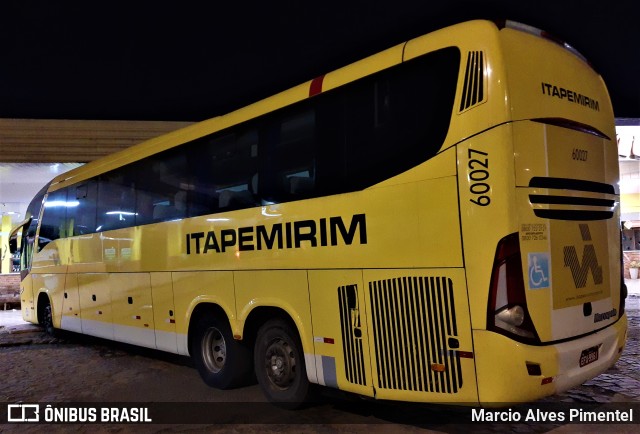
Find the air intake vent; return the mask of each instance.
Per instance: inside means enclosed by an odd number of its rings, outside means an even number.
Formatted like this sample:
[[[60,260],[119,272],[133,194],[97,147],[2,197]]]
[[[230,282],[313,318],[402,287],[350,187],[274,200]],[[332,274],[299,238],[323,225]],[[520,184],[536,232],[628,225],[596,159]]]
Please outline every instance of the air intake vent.
[[[462,377],[460,359],[457,351],[447,349],[448,340],[456,341],[457,330],[452,281],[444,277],[404,277],[373,282],[369,284],[371,300],[374,341],[379,388],[411,391],[445,393],[456,393],[462,385]]]
[[[578,180],[574,179],[566,178],[540,177],[532,177],[529,183],[529,187],[546,188],[576,190],[580,191],[598,193],[615,194],[615,190],[613,186],[608,184],[591,181]]]
[[[360,318],[360,311],[358,307],[357,285],[349,285],[338,288],[338,294],[344,358],[344,364],[346,373],[346,377],[348,381],[355,384],[366,385],[366,378],[364,364],[364,358],[362,340],[362,334]]]
[[[460,108],[460,112],[464,111],[482,102],[485,97],[484,84],[484,56],[482,51],[470,51],[468,55]]]
[[[532,205],[548,205],[550,208],[534,208],[534,214],[538,217],[542,218],[560,220],[583,221],[605,220],[613,217],[614,213],[615,200],[602,198],[581,196],[557,195],[530,194],[529,199]],[[570,190],[602,195],[602,194],[615,195],[615,189],[611,185],[597,182],[562,178],[535,177],[529,182],[529,187],[537,188]]]

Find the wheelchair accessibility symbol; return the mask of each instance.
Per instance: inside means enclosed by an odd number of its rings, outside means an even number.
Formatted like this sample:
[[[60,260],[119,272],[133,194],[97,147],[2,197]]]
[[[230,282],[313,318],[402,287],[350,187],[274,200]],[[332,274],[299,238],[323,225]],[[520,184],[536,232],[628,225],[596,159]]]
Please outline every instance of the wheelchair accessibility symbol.
[[[549,253],[528,253],[529,287],[531,289],[541,289],[550,287],[550,277],[551,279],[549,268]]]

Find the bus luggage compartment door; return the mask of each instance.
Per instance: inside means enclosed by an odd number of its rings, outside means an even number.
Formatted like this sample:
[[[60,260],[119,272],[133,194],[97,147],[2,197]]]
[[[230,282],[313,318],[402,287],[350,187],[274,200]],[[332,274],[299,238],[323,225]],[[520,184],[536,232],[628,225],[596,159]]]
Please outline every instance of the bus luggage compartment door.
[[[463,268],[442,268],[444,269],[365,270],[364,277],[373,383],[376,390],[376,398],[422,402],[477,402],[477,393],[471,327],[465,275]]]
[[[314,352],[316,371],[315,383],[368,396],[373,396],[365,300],[361,270],[310,270],[308,274],[314,342]],[[308,362],[307,366],[314,366]]]

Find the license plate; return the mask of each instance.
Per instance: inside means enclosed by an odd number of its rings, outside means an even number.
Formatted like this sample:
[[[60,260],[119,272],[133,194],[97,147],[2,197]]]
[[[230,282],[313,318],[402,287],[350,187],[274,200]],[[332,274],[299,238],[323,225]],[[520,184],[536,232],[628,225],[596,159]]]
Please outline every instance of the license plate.
[[[579,362],[580,367],[583,367],[598,360],[599,352],[599,346],[595,346],[589,348],[582,351]]]

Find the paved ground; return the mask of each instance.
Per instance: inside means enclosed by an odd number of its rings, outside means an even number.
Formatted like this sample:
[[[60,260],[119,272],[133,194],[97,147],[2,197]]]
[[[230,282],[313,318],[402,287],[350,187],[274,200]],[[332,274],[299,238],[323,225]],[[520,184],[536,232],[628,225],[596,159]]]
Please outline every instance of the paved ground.
[[[64,335],[58,339],[49,338],[38,327],[22,322],[19,311],[0,311],[0,407],[13,403],[98,402],[147,402],[174,403],[165,408],[167,412],[181,411],[187,413],[204,405],[216,414],[216,424],[192,425],[189,420],[172,425],[135,426],[137,432],[198,432],[202,430],[225,432],[364,432],[373,434],[380,432],[502,432],[636,432],[638,425],[579,425],[562,423],[542,424],[538,423],[488,424],[459,427],[454,422],[469,413],[468,409],[427,406],[407,407],[361,401],[349,396],[322,394],[319,403],[301,411],[289,412],[275,408],[265,402],[257,385],[229,391],[218,391],[203,385],[189,359],[77,335]],[[584,406],[632,403],[635,409],[640,408],[640,281],[629,281],[630,295],[627,301],[627,313],[629,317],[629,334],[626,348],[619,362],[612,369],[581,386],[559,395],[535,403],[533,408],[557,408],[558,403],[579,403]],[[56,432],[129,432],[131,425],[19,425],[0,425],[0,431],[31,432],[51,431]],[[439,422],[424,424],[425,419]]]

